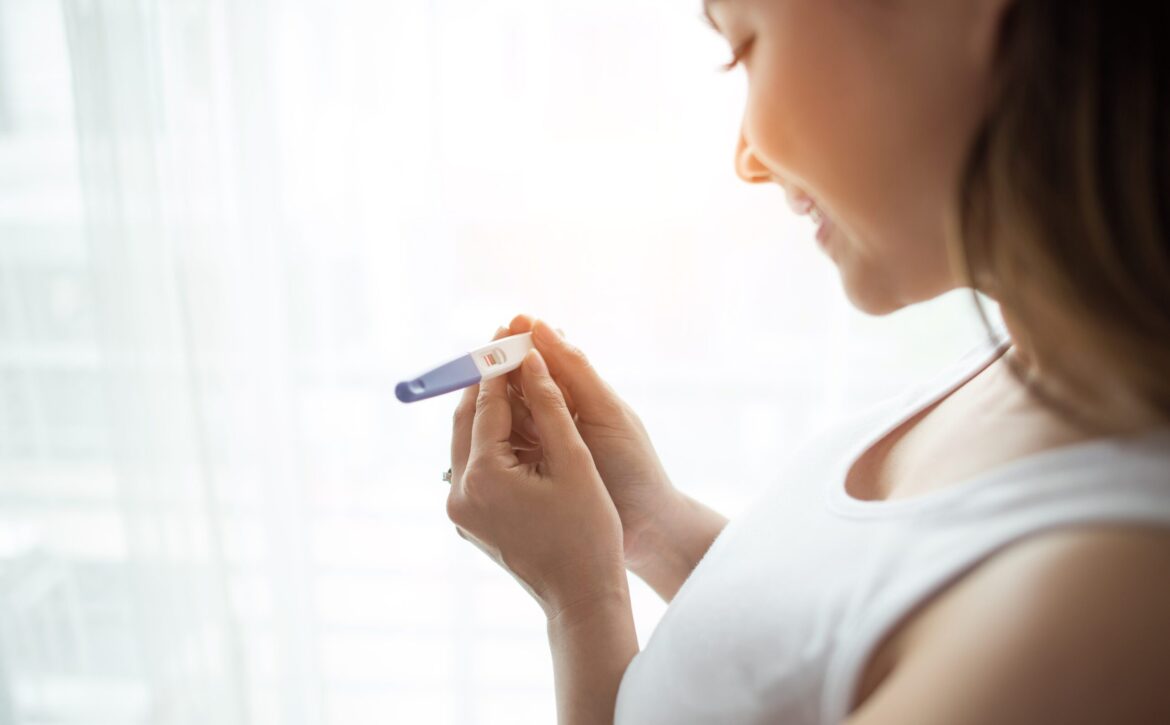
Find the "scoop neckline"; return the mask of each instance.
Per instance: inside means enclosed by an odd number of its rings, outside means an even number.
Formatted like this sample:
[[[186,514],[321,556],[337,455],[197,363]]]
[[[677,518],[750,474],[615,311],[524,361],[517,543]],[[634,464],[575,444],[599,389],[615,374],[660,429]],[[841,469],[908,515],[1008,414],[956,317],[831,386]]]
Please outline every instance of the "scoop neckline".
[[[918,396],[893,419],[870,430],[857,445],[851,447],[843,463],[834,468],[826,493],[826,502],[829,508],[840,514],[856,517],[883,516],[917,511],[952,500],[972,489],[1019,473],[1061,462],[1071,466],[1107,447],[1165,436],[1170,437],[1170,427],[1157,428],[1135,436],[1103,436],[1049,448],[997,464],[933,491],[904,498],[886,499],[859,499],[848,493],[847,486],[848,474],[857,461],[885,437],[930,406],[949,396],[999,359],[1011,345],[1011,339],[1000,339],[988,353],[978,356],[975,366],[961,366],[960,374],[941,388],[934,387]]]

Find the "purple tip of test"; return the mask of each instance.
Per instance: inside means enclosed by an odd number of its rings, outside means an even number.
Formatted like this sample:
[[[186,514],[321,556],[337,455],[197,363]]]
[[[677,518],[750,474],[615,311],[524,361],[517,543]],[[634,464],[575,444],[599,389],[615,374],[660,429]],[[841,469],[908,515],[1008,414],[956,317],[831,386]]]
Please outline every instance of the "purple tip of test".
[[[480,373],[470,353],[437,367],[412,380],[404,381],[397,384],[395,390],[396,397],[402,402],[408,403],[436,396],[476,384],[482,379]]]

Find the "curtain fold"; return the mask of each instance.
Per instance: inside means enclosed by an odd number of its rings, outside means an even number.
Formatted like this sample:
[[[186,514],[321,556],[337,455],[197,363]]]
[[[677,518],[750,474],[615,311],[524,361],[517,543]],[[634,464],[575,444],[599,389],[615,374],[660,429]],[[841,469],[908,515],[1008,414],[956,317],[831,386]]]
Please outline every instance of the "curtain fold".
[[[176,23],[196,44],[207,30],[190,6],[146,2],[63,0],[72,72],[87,257],[94,292],[95,340],[102,375],[111,468],[115,485],[111,502],[122,534],[123,558],[113,566],[109,585],[122,590],[127,642],[133,642],[131,677],[144,718],[152,722],[246,722],[245,685],[238,628],[231,612],[220,510],[201,397],[203,373],[196,358],[184,254],[215,229],[200,223],[217,202],[213,167],[196,153],[209,145],[199,126],[176,119],[175,108],[207,106],[206,91],[168,76],[160,46],[167,24]]]

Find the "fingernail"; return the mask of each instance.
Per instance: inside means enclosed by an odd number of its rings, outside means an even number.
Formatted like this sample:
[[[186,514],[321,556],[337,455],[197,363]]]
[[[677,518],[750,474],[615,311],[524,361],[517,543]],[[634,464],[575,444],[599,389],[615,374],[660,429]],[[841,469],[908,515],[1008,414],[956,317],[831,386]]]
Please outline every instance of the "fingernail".
[[[533,372],[542,375],[547,374],[547,367],[538,349],[532,348],[527,355],[526,364],[530,365]]]

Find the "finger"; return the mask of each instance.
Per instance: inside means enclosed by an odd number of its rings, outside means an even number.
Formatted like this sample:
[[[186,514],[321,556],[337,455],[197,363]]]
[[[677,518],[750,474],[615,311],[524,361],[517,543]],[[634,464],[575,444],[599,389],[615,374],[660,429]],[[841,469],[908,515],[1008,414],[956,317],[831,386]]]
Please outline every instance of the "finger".
[[[540,352],[534,349],[528,352],[521,366],[524,373],[523,384],[527,400],[540,437],[545,460],[550,470],[554,474],[580,463],[583,455],[588,455],[588,450],[583,442],[559,388],[551,376]]]
[[[461,485],[462,477],[468,461],[470,450],[472,423],[474,417],[475,403],[478,393],[478,385],[473,385],[464,389],[453,416],[453,428],[451,450],[452,486],[457,488]]]
[[[509,373],[509,394],[513,396],[520,401],[526,403],[523,393],[522,382],[522,370],[519,368]],[[566,386],[562,384],[558,381],[557,384],[573,416],[576,417],[576,407],[571,395]],[[517,376],[515,383],[510,379],[513,375]]]
[[[521,402],[526,402],[524,397],[521,378],[522,372],[520,368],[508,373],[508,393],[512,398]],[[571,394],[565,386],[558,382],[559,387],[573,416],[576,417],[577,412],[575,403],[572,398]],[[522,429],[517,424],[513,426]],[[516,409],[515,406],[513,409],[515,414]],[[527,406],[523,409],[527,412]]]
[[[453,477],[452,484],[462,480],[462,476],[468,461],[471,447],[472,425],[474,418],[476,401],[479,393],[479,385],[473,385],[464,389],[454,414],[451,457]],[[505,328],[498,328],[493,340],[507,336],[508,332]]]
[[[509,400],[512,412],[513,428],[517,435],[529,443],[539,441],[539,435],[530,411],[526,403],[513,395],[509,394]]]
[[[509,328],[512,334],[519,334],[532,331],[535,317],[522,313],[515,316],[509,324]],[[517,369],[508,374],[510,387],[522,392],[521,383],[521,371]],[[564,384],[558,381],[558,385],[561,389],[571,412],[576,415],[576,407],[571,393]],[[562,328],[556,328],[561,337],[565,336]]]
[[[510,444],[522,462],[524,457],[520,455],[520,451],[538,451],[540,446],[539,441],[539,436],[535,431],[535,424],[525,403],[519,399],[516,395],[509,391],[509,399],[512,410],[513,422]]]
[[[522,313],[514,317],[509,324],[509,328],[513,334],[520,334],[526,332],[531,331],[534,320],[532,316]]]
[[[540,448],[539,435],[536,431],[534,422],[527,404],[523,399],[520,392],[512,389],[509,383],[508,397],[512,415],[512,434],[510,443],[519,461],[523,463],[532,458],[521,454],[535,452],[539,453]]]
[[[581,350],[568,342],[544,321],[537,319],[533,327],[533,342],[544,356],[552,375],[564,389],[566,401],[571,405],[573,411],[585,414],[603,414],[611,412],[616,403],[615,396],[612,389],[600,376]]]
[[[522,313],[515,316],[509,323],[509,330],[512,335],[522,334],[532,330],[533,318],[529,315]],[[508,373],[509,384],[513,388],[519,391],[521,386],[521,371],[517,369]]]
[[[576,406],[573,400],[571,392],[563,385],[561,385],[562,392],[565,396],[570,410],[576,418]],[[565,335],[563,328],[557,327],[556,330],[560,337],[564,339]]]
[[[507,374],[508,382],[508,389],[509,395],[515,399],[523,402],[524,398],[521,379],[522,374],[519,367]]]
[[[568,407],[572,415],[576,416],[576,406],[571,392],[566,385],[557,380],[557,384],[560,389]]]
[[[519,334],[532,331],[535,320],[532,316],[522,313],[515,316],[508,325],[513,334]],[[571,392],[566,385],[558,381],[558,385],[561,389],[571,412],[575,415],[577,409]],[[509,382],[512,387],[520,389],[521,383],[521,371],[518,369],[509,373]],[[555,329],[563,339],[564,330],[559,327]],[[555,370],[553,379],[556,379]],[[548,362],[546,354],[546,363]]]
[[[504,376],[499,376],[481,382],[475,404],[475,414],[472,422],[470,460],[485,459],[496,459],[509,463],[515,463],[515,458],[510,441],[513,425],[511,408],[506,391],[507,382]]]

